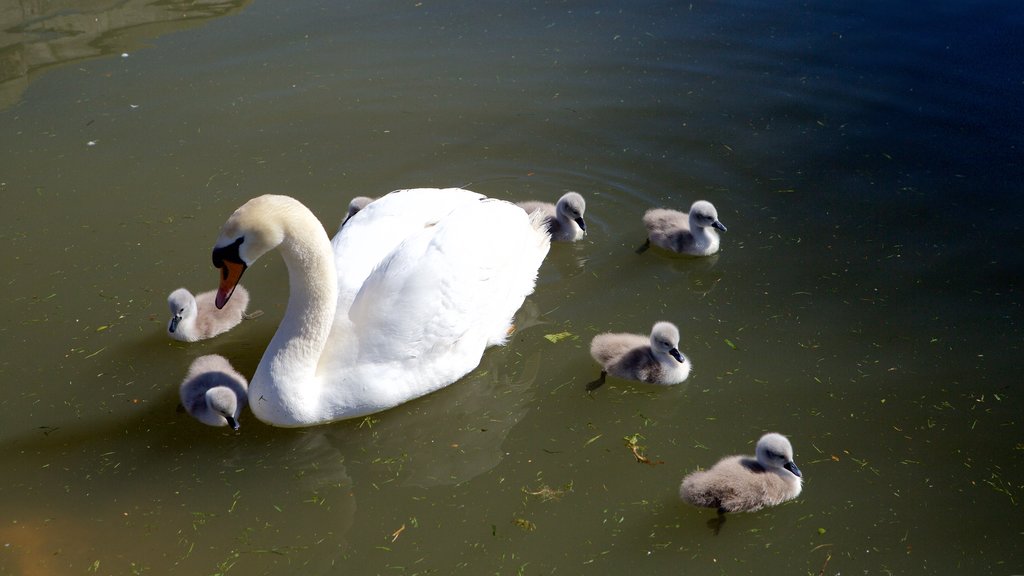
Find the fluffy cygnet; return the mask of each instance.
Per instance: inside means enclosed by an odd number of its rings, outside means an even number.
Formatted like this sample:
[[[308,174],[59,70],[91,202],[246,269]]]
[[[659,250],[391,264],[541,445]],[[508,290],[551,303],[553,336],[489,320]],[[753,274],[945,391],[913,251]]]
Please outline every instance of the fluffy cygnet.
[[[227,359],[222,356],[213,354],[199,357],[191,365],[180,387],[180,399],[183,406],[188,413],[202,423],[212,426],[230,426],[237,431],[239,427],[239,416],[247,401],[247,380],[231,366]]]
[[[588,390],[594,390],[602,385],[608,373],[621,378],[662,385],[672,385],[685,381],[691,371],[691,363],[678,349],[680,336],[678,328],[670,322],[658,322],[653,326],[650,336],[626,333],[603,333],[594,337],[591,344],[591,355],[602,367],[602,373],[598,380],[588,384]]]
[[[346,215],[340,224],[339,229],[344,226],[347,221],[369,204],[375,200],[375,198],[364,196],[359,196],[354,198],[350,201]]]
[[[540,210],[546,217],[545,223],[553,241],[573,242],[582,239],[586,232],[586,226],[583,216],[585,212],[585,201],[579,193],[573,192],[567,192],[554,204],[537,201],[524,201],[516,204],[529,214]]]
[[[242,286],[238,286],[228,304],[222,309],[216,309],[215,302],[216,291],[209,291],[193,296],[186,288],[180,288],[172,292],[167,299],[171,315],[167,328],[168,335],[175,340],[190,342],[211,338],[227,331],[239,324],[243,318],[249,302],[249,294]]]
[[[648,240],[641,251],[651,244],[670,251],[697,256],[706,256],[716,253],[719,249],[720,238],[715,229],[725,232],[726,228],[718,219],[717,211],[710,202],[700,200],[693,203],[688,213],[662,208],[648,210],[642,219],[648,230]]]
[[[802,474],[793,459],[793,449],[788,439],[779,433],[767,433],[760,438],[756,447],[756,458],[745,456],[730,456],[722,459],[709,470],[692,472],[683,479],[679,491],[681,499],[695,506],[715,508],[722,514],[726,512],[751,512],[792,499],[800,494],[802,487]]]

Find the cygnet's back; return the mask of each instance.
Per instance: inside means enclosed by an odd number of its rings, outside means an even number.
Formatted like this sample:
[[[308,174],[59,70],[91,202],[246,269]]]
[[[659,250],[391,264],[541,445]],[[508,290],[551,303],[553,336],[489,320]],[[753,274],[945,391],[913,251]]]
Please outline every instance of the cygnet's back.
[[[586,225],[583,217],[585,212],[585,201],[579,193],[573,192],[567,192],[554,204],[537,201],[530,201],[518,202],[517,205],[529,214],[539,211],[544,214],[546,218],[545,223],[553,241],[571,242],[582,239],[586,232]]]
[[[727,231],[726,227],[718,220],[717,210],[710,202],[699,200],[692,205],[689,213],[661,208],[648,210],[642,219],[648,231],[649,242],[663,249],[679,253],[700,256],[707,256],[715,253],[719,250],[720,239],[716,230]]]
[[[191,364],[179,390],[181,403],[187,412],[202,423],[212,426],[229,426],[237,430],[239,426],[238,420],[241,411],[247,403],[247,380],[233,368],[227,359],[222,356],[214,354],[199,357]]]
[[[757,445],[756,457],[742,456],[730,456],[722,459],[709,470],[693,472],[684,478],[680,487],[680,498],[695,506],[715,508],[721,512],[751,512],[795,498],[802,491],[802,474],[793,460],[793,452],[789,440],[781,434],[770,433],[762,436]]]
[[[249,294],[245,288],[238,284],[231,299],[223,309],[217,309],[215,305],[216,291],[209,291],[193,296],[186,288],[180,288],[172,292],[168,298],[168,304],[171,314],[167,329],[168,336],[179,341],[193,342],[214,337],[227,331],[236,326],[242,321],[250,299]]]
[[[602,367],[604,372],[625,379],[664,385],[678,384],[687,378],[691,369],[691,362],[678,350],[679,338],[679,330],[674,324],[667,322],[659,322],[654,325],[650,337],[627,333],[605,333],[595,336],[591,343],[591,355]]]

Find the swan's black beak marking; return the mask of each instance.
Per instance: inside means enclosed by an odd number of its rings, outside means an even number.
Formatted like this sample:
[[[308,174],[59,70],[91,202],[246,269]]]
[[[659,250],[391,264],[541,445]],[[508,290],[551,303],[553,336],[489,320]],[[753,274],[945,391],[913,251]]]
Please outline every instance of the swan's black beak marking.
[[[677,348],[674,348],[669,351],[670,355],[680,363],[685,363],[685,358]]]
[[[168,330],[171,333],[175,333],[177,326],[181,320],[181,316],[175,314],[173,315],[169,325]]]
[[[727,230],[726,226],[716,219],[712,224],[712,228],[713,227],[723,232],[727,231]]]
[[[216,297],[215,304],[218,309],[222,309],[226,305],[239,281],[247,266],[240,256],[239,248],[244,241],[243,237],[226,246],[214,248],[212,255],[212,261],[215,267],[219,268],[221,272],[221,277]]]

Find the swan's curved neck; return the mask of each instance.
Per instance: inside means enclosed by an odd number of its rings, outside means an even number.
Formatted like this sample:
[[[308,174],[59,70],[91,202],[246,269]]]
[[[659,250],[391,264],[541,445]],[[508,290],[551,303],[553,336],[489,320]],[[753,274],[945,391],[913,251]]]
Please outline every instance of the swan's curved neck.
[[[285,426],[306,424],[313,417],[309,412],[319,406],[322,389],[321,381],[316,375],[316,369],[332,326],[337,304],[337,289],[336,272],[330,243],[319,221],[311,214],[291,226],[279,247],[289,275],[289,298],[285,314],[260,363],[250,385],[250,404],[257,417],[268,423]]]

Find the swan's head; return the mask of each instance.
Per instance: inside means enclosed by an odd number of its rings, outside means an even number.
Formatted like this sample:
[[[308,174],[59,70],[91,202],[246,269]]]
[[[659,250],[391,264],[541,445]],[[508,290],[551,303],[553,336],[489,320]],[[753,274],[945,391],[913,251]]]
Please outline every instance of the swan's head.
[[[656,353],[664,354],[670,356],[680,363],[685,362],[685,358],[678,349],[680,337],[678,328],[673,324],[669,322],[658,322],[653,327],[650,338],[652,350]]]
[[[214,386],[205,392],[205,398],[207,406],[211,411],[223,417],[227,425],[231,426],[233,430],[238,430],[240,426],[238,420],[241,408],[236,393],[232,389],[225,386]]]
[[[797,477],[802,477],[801,472],[793,460],[793,450],[790,441],[783,435],[776,433],[769,433],[762,436],[759,440],[756,447],[756,456],[759,463],[769,469],[785,469]]]
[[[586,226],[583,217],[585,210],[585,202],[583,198],[579,193],[573,192],[568,192],[559,199],[556,204],[556,212],[559,217],[574,221],[579,226],[581,230],[586,231]]]
[[[712,227],[724,232],[728,229],[718,219],[717,209],[709,201],[700,200],[693,203],[690,209],[689,215],[689,219],[691,223],[691,230],[694,225],[701,227]]]
[[[197,313],[197,305],[194,296],[186,288],[179,288],[171,293],[168,298],[168,306],[171,313],[171,318],[168,325],[168,332],[173,333],[177,330],[178,325],[184,318],[194,317]]]
[[[297,201],[285,196],[264,195],[250,200],[234,212],[223,225],[213,250],[212,257],[214,266],[220,269],[221,277],[215,303],[218,308],[222,308],[227,303],[245,270],[260,257],[278,246],[284,239],[286,232],[281,214],[293,208]]]

